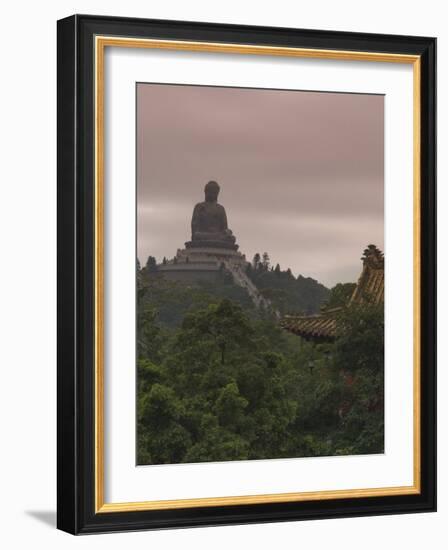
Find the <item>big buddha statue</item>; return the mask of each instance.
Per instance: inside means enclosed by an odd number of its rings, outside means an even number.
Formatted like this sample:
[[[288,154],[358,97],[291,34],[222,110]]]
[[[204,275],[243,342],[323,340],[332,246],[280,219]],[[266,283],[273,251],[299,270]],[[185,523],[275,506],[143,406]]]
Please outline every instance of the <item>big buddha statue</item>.
[[[194,207],[191,224],[191,228],[192,234],[190,242],[185,243],[187,248],[207,247],[210,248],[223,248],[237,250],[238,246],[235,243],[236,240],[228,226],[226,212],[223,206],[217,203],[220,187],[216,181],[209,181],[205,186],[205,200],[199,203]]]

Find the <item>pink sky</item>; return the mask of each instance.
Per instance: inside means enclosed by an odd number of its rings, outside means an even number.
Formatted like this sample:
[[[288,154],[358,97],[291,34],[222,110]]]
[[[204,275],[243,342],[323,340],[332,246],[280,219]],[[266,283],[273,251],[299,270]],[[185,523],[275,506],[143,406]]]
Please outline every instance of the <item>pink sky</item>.
[[[221,186],[219,201],[226,209],[229,224],[243,253],[250,259],[257,252],[268,252],[274,264],[278,262],[284,270],[289,266],[295,275],[311,276],[329,287],[338,282],[356,281],[361,269],[360,257],[366,245],[372,243],[383,249],[384,123],[384,96],[371,95],[152,84],[137,84],[137,247],[139,260],[145,264],[148,255],[154,255],[159,262],[163,256],[172,257],[190,238],[190,222],[194,204],[203,200],[203,187],[208,180],[215,179]]]

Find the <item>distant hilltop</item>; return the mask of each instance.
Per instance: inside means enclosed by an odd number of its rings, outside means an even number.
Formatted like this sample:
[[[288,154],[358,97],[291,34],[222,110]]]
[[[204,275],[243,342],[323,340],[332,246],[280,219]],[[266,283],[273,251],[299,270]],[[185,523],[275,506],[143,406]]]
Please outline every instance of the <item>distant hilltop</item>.
[[[192,283],[201,281],[217,283],[222,279],[223,270],[230,273],[235,284],[243,288],[248,294],[256,307],[272,311],[275,315],[279,315],[271,301],[262,294],[247,273],[248,263],[245,255],[238,251],[238,247],[235,236],[228,226],[226,210],[218,201],[220,186],[216,181],[209,181],[204,188],[205,200],[194,205],[191,223],[191,240],[185,243],[185,248],[179,249],[174,257],[157,265],[157,272],[169,280],[187,283]]]
[[[211,302],[219,298],[228,298],[239,303],[245,308],[249,308],[262,315],[268,315],[278,319],[286,313],[297,313],[312,314],[318,312],[321,306],[329,297],[329,290],[317,281],[300,275],[296,278],[289,268],[283,271],[279,265],[271,265],[268,253],[257,253],[250,262],[240,251],[235,236],[228,226],[226,209],[217,202],[220,188],[217,182],[211,180],[205,187],[205,200],[194,206],[191,224],[191,240],[187,241],[184,248],[178,249],[175,256],[171,259],[165,258],[159,262],[151,255],[143,268],[138,270],[138,278],[140,289],[145,290],[146,298],[165,317],[168,324],[177,323],[188,309],[198,303]]]

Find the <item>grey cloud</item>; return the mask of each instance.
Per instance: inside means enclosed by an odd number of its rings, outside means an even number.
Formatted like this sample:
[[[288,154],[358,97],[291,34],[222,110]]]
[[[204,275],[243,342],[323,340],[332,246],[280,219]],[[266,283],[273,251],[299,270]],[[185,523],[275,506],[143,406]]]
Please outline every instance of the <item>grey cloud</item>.
[[[220,202],[226,207],[230,226],[236,235],[242,251],[250,257],[254,252],[268,250],[273,261],[304,275],[316,278],[328,285],[345,280],[356,280],[361,267],[359,258],[364,246],[371,242],[383,247],[384,102],[382,96],[187,86],[138,84],[137,180],[138,202],[138,255],[143,263],[149,254],[159,257],[170,256],[190,238],[190,219],[194,204],[203,199],[203,185],[210,179],[217,179],[221,186]]]

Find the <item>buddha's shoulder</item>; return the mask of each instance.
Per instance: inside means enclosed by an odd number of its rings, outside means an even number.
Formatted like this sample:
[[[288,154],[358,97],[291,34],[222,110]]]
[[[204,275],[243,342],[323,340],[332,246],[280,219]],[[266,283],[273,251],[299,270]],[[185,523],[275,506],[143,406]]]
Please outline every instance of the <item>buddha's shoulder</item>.
[[[210,203],[206,201],[202,201],[204,202],[200,202],[195,205],[194,210],[198,210],[209,209],[225,211],[225,209],[221,204],[217,203]]]

